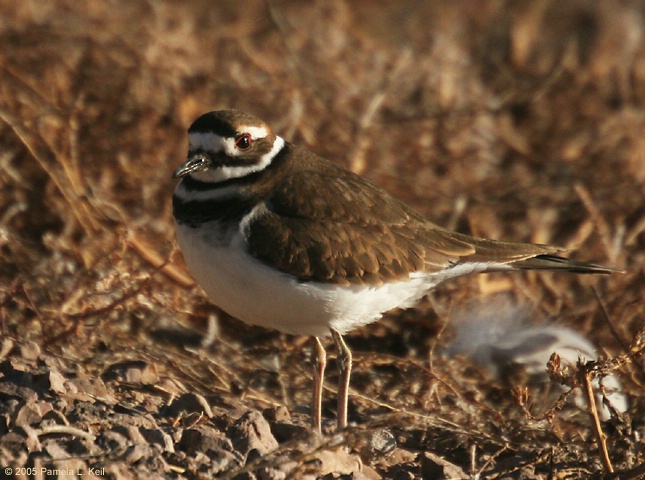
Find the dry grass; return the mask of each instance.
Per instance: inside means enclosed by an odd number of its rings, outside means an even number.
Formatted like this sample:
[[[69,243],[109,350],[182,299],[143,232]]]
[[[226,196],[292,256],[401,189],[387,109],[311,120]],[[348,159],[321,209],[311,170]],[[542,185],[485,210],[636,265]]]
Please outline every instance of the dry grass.
[[[204,111],[233,107],[256,113],[287,138],[363,174],[442,225],[487,237],[558,244],[577,250],[575,257],[627,270],[606,278],[543,274],[468,278],[443,286],[416,310],[390,314],[384,321],[352,333],[347,340],[357,356],[350,415],[358,433],[388,427],[401,447],[410,451],[433,451],[467,470],[487,478],[513,478],[534,473],[536,478],[599,476],[604,468],[590,423],[560,422],[557,411],[543,418],[530,418],[506,390],[497,390],[501,403],[493,409],[484,399],[493,387],[463,364],[433,356],[450,337],[450,312],[468,299],[504,292],[535,309],[536,318],[549,318],[587,334],[610,357],[628,358],[617,370],[633,406],[621,423],[615,419],[605,433],[613,468],[627,473],[642,463],[644,384],[642,348],[625,357],[643,326],[644,305],[643,134],[643,17],[640,2],[431,2],[417,1],[301,2],[153,2],[0,2],[0,316],[2,336],[21,342],[33,341],[65,364],[94,376],[123,357],[155,363],[164,379],[175,379],[184,389],[221,397],[222,402],[256,409],[284,403],[291,411],[309,403],[308,347],[303,340],[244,326],[216,311],[191,283],[173,249],[170,174],[185,156],[187,124]],[[204,330],[214,314],[219,331],[210,347],[188,347],[164,332],[180,328]],[[385,463],[374,468],[387,477],[405,466]]]

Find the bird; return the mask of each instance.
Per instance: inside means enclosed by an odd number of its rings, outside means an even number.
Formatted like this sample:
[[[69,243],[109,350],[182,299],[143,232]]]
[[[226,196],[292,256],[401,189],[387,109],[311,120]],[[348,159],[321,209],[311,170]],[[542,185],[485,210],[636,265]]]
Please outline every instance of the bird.
[[[607,274],[617,270],[594,264],[575,261],[558,256],[566,249],[554,246],[491,240],[451,231],[435,224],[364,177],[278,136],[264,121],[239,109],[210,111],[198,117],[188,129],[188,155],[171,177],[179,180],[173,193],[172,206],[177,242],[190,272],[215,306],[243,322],[290,334],[312,337],[313,390],[311,415],[312,429],[320,434],[322,391],[327,358],[321,339],[331,336],[338,351],[337,431],[346,429],[352,354],[342,336],[359,327],[376,321],[391,309],[411,307],[441,282],[469,274],[498,271],[529,270],[560,270],[569,272]]]

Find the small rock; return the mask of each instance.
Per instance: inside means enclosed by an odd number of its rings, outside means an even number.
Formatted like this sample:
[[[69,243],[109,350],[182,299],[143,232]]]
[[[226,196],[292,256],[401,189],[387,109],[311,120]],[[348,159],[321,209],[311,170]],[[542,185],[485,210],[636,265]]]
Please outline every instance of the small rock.
[[[124,426],[129,426],[149,428],[158,428],[158,425],[152,416],[148,414],[142,414],[132,409],[130,413],[113,413],[110,418],[113,424]],[[120,408],[116,407],[114,411],[118,412]]]
[[[365,478],[367,480],[382,480],[383,477],[373,468],[367,465],[363,465],[363,467],[361,473]]]
[[[105,381],[116,381],[133,383],[137,383],[145,385],[153,385],[159,382],[159,376],[155,365],[146,362],[141,360],[130,360],[113,364],[104,372],[102,376]]]
[[[227,434],[231,440],[235,449],[245,456],[252,450],[255,449],[262,455],[274,450],[279,446],[277,441],[271,432],[269,424],[263,416],[257,410],[252,410],[243,415],[229,430]]]
[[[210,459],[208,456],[201,452],[196,452],[194,456],[193,457],[189,459],[189,465],[204,465],[210,463]],[[197,470],[194,466],[193,467],[192,469]]]
[[[80,423],[93,423],[98,418],[105,418],[112,412],[105,404],[97,402],[98,403],[88,402],[75,402],[73,407],[66,416],[71,424]]]
[[[48,440],[44,445],[44,450],[52,459],[56,459],[55,467],[52,466],[51,462],[43,462],[43,466],[49,468],[55,468],[65,472],[89,472],[86,463],[81,459],[70,457],[69,453],[54,440]],[[59,474],[57,478],[64,478],[65,474]],[[80,478],[95,478],[90,476],[84,476]]]
[[[285,406],[281,405],[280,406],[268,408],[263,411],[263,416],[270,422],[290,422],[291,418],[288,410]]]
[[[123,460],[128,464],[132,464],[137,463],[146,458],[154,456],[154,451],[149,445],[141,444],[136,444],[131,446],[126,450]]]
[[[28,341],[21,345],[20,346],[20,354],[24,359],[29,360],[36,360],[41,354],[41,350],[39,345],[32,341]]]
[[[243,458],[242,458],[234,452],[229,451],[222,449],[216,450],[209,449],[206,454],[210,460],[211,472],[215,474],[239,468],[243,465]]]
[[[251,463],[262,458],[263,454],[257,449],[254,448],[249,451],[246,457],[246,464]]]
[[[27,436],[22,429],[18,428],[6,434],[2,438],[2,444],[24,444],[25,440]]]
[[[189,428],[184,431],[178,446],[182,450],[189,454],[193,454],[197,452],[205,452],[209,450],[217,451],[222,450],[232,451],[233,447],[230,439],[225,436],[222,432],[206,425],[201,425],[194,428]]]
[[[421,465],[421,471],[423,478],[431,478],[439,480],[446,479],[466,479],[470,478],[461,468],[447,461],[438,455],[429,452],[425,452],[420,454],[418,459]]]
[[[135,444],[146,444],[148,443],[140,432],[138,427],[131,425],[115,425],[111,430],[122,435],[128,439]]]
[[[299,438],[305,438],[310,434],[310,430],[308,428],[301,426],[279,421],[270,423],[272,433],[278,442],[282,443]]]
[[[394,452],[389,455],[385,460],[388,465],[392,465],[408,464],[414,462],[417,457],[417,453],[412,452],[401,448],[397,448]]]
[[[258,480],[282,480],[286,479],[286,473],[280,470],[275,470],[277,469],[267,467],[263,467],[254,472]]]
[[[14,343],[12,339],[8,338],[4,338],[1,344],[0,345],[0,359],[4,358],[10,353],[14,346]]]
[[[50,371],[45,373],[34,376],[34,383],[45,390],[50,390],[55,393],[62,394],[66,393],[67,390],[65,386],[65,379],[62,374],[56,371]]]
[[[381,430],[365,432],[367,434],[362,440],[359,451],[362,459],[365,463],[371,464],[375,463],[393,453],[397,446],[396,438],[387,430],[383,429]]]
[[[354,455],[343,449],[334,451],[328,450],[322,450],[314,454],[314,456],[320,463],[320,475],[337,474],[348,475],[352,475],[356,473],[360,473],[362,469],[362,463],[360,457]]]
[[[100,451],[95,443],[85,438],[75,437],[65,443],[70,455],[76,457],[97,455]]]
[[[55,440],[46,440],[43,450],[52,458],[59,459],[63,459],[69,457],[69,453]]]
[[[106,386],[102,379],[99,376],[94,378],[76,378],[68,380],[65,385],[72,399],[84,401],[95,401],[97,400],[109,405],[116,405],[118,402],[111,391]]]
[[[166,472],[169,470],[169,465],[160,453],[153,450],[149,450],[153,453],[143,457],[142,460],[137,463],[137,469],[139,469],[150,472],[159,472],[157,473]],[[156,476],[150,477],[148,478],[164,478],[160,475]]]
[[[219,407],[211,421],[216,427],[223,431],[227,431],[244,415],[249,411],[249,408],[241,402],[237,400],[227,401],[220,401],[218,407]]]
[[[56,401],[56,405],[52,406],[52,409],[46,412],[43,416],[42,420],[44,425],[54,425],[52,424],[61,425],[69,425],[69,422],[62,412],[61,413],[60,403]]]
[[[156,429],[140,428],[140,432],[141,434],[149,444],[155,445],[159,447],[161,451],[170,452],[174,452],[174,446],[172,438],[167,433],[160,429]]]
[[[211,407],[203,396],[195,393],[187,393],[182,395],[174,401],[168,407],[166,413],[171,416],[176,417],[182,414],[186,415],[192,413],[203,414],[210,418],[214,417]]]
[[[101,447],[111,452],[119,451],[124,450],[132,444],[123,434],[113,431],[109,430],[101,433],[97,438],[96,443]]]
[[[38,395],[35,385],[33,383],[32,375],[25,371],[15,367],[13,358],[9,358],[0,364],[0,374],[4,374],[0,383],[0,397],[5,401],[10,398],[21,399],[27,401],[30,399],[36,399]]]
[[[15,415],[12,423],[18,426],[22,427],[26,425],[33,424],[41,421],[42,415],[40,411],[36,402],[27,402],[26,404],[19,408]]]
[[[182,460],[179,462],[174,462],[172,463],[181,465],[185,468],[187,472],[191,474],[190,478],[196,477],[197,478],[208,478],[207,475],[211,477],[220,472],[217,462],[215,462],[208,456],[202,452],[196,452],[195,454]],[[222,471],[227,469],[224,468]]]

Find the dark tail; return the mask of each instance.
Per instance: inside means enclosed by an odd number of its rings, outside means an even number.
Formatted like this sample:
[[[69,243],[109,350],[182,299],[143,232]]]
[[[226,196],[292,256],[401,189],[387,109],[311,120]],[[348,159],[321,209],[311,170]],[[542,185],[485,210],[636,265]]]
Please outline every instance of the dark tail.
[[[565,258],[560,257],[553,255],[537,255],[535,257],[511,263],[514,268],[523,269],[556,270],[562,270],[575,273],[592,274],[624,273],[624,271],[612,268],[590,263],[579,262]]]

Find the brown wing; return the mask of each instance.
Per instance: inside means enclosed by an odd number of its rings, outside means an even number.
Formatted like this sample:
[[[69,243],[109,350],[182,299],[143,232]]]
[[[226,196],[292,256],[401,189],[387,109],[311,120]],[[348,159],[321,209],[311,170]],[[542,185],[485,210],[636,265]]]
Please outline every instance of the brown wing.
[[[250,252],[269,265],[302,279],[339,284],[379,284],[383,281],[407,277],[409,272],[421,270],[430,271],[443,269],[458,261],[459,257],[474,253],[472,246],[440,229],[432,234],[432,225],[409,208],[360,176],[330,168],[321,171],[317,169],[293,174],[274,188],[272,196],[266,200],[267,212],[251,223],[248,240]]]
[[[329,162],[314,156],[315,168],[304,170],[297,169],[278,184],[273,184],[270,196],[265,199],[266,212],[250,224],[248,243],[250,252],[267,264],[301,279],[337,284],[361,284],[380,285],[383,281],[407,278],[409,272],[419,271],[434,272],[466,262],[486,262],[491,264],[487,271],[502,269],[507,263],[518,269],[555,269],[586,273],[608,273],[615,270],[596,265],[577,262],[554,256],[565,249],[553,246],[497,241],[473,237],[449,231],[431,223],[408,207],[362,177],[352,174]]]

